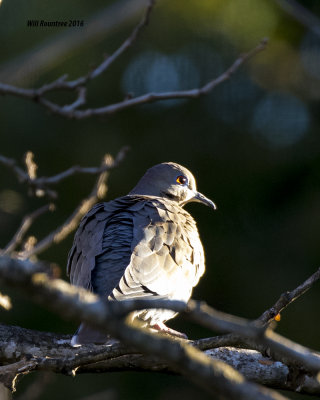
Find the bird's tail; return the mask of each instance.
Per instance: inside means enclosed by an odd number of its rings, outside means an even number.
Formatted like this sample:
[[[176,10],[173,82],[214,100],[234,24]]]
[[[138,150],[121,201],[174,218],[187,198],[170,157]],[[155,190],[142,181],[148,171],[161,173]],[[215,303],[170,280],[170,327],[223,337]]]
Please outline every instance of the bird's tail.
[[[99,331],[93,328],[92,328],[84,323],[82,323],[77,330],[73,336],[71,340],[71,344],[73,347],[77,347],[86,344],[108,344],[110,337],[108,334]]]

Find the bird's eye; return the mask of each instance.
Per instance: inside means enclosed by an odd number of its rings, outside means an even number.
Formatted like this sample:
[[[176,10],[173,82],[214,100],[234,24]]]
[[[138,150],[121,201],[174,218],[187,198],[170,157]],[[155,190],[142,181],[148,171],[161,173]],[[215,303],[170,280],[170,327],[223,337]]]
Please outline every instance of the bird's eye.
[[[183,185],[187,183],[188,181],[188,180],[185,176],[181,175],[177,177],[176,182],[180,184],[181,185]]]

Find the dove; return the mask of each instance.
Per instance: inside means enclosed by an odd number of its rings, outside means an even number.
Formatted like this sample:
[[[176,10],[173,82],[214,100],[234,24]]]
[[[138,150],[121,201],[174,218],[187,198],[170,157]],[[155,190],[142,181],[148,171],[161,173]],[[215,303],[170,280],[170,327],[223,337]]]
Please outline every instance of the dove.
[[[198,202],[216,209],[215,203],[197,191],[195,178],[187,168],[172,162],[165,162],[154,166],[147,170],[135,187],[127,195],[108,202],[96,204],[82,219],[75,235],[73,245],[69,253],[67,269],[71,284],[94,292],[107,302],[140,298],[178,300],[186,302],[190,299],[192,291],[205,271],[205,261],[203,248],[195,221],[184,208],[187,203]],[[146,309],[133,312],[131,317],[140,321],[143,326],[153,330],[182,337],[186,336],[166,326],[165,323],[177,315],[175,311],[164,309]],[[74,346],[90,343],[107,343],[108,335],[82,323],[70,342]]]

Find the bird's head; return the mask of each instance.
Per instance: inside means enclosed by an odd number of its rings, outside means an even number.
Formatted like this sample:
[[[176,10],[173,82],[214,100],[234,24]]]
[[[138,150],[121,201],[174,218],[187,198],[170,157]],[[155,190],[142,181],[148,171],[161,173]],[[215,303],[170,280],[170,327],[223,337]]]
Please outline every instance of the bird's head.
[[[177,202],[180,206],[184,206],[186,203],[193,202],[199,202],[216,209],[216,205],[209,199],[197,191],[195,178],[189,170],[178,164],[171,162],[164,163],[158,164],[149,169],[134,188],[129,194],[134,195],[146,195],[166,198]]]

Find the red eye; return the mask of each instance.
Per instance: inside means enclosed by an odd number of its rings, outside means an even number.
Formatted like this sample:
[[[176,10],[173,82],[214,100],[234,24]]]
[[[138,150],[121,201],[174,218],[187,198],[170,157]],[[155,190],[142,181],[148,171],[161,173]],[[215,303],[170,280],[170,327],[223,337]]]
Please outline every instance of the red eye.
[[[177,177],[176,182],[180,184],[181,185],[183,185],[187,183],[188,181],[188,180],[185,176],[181,175]]]

